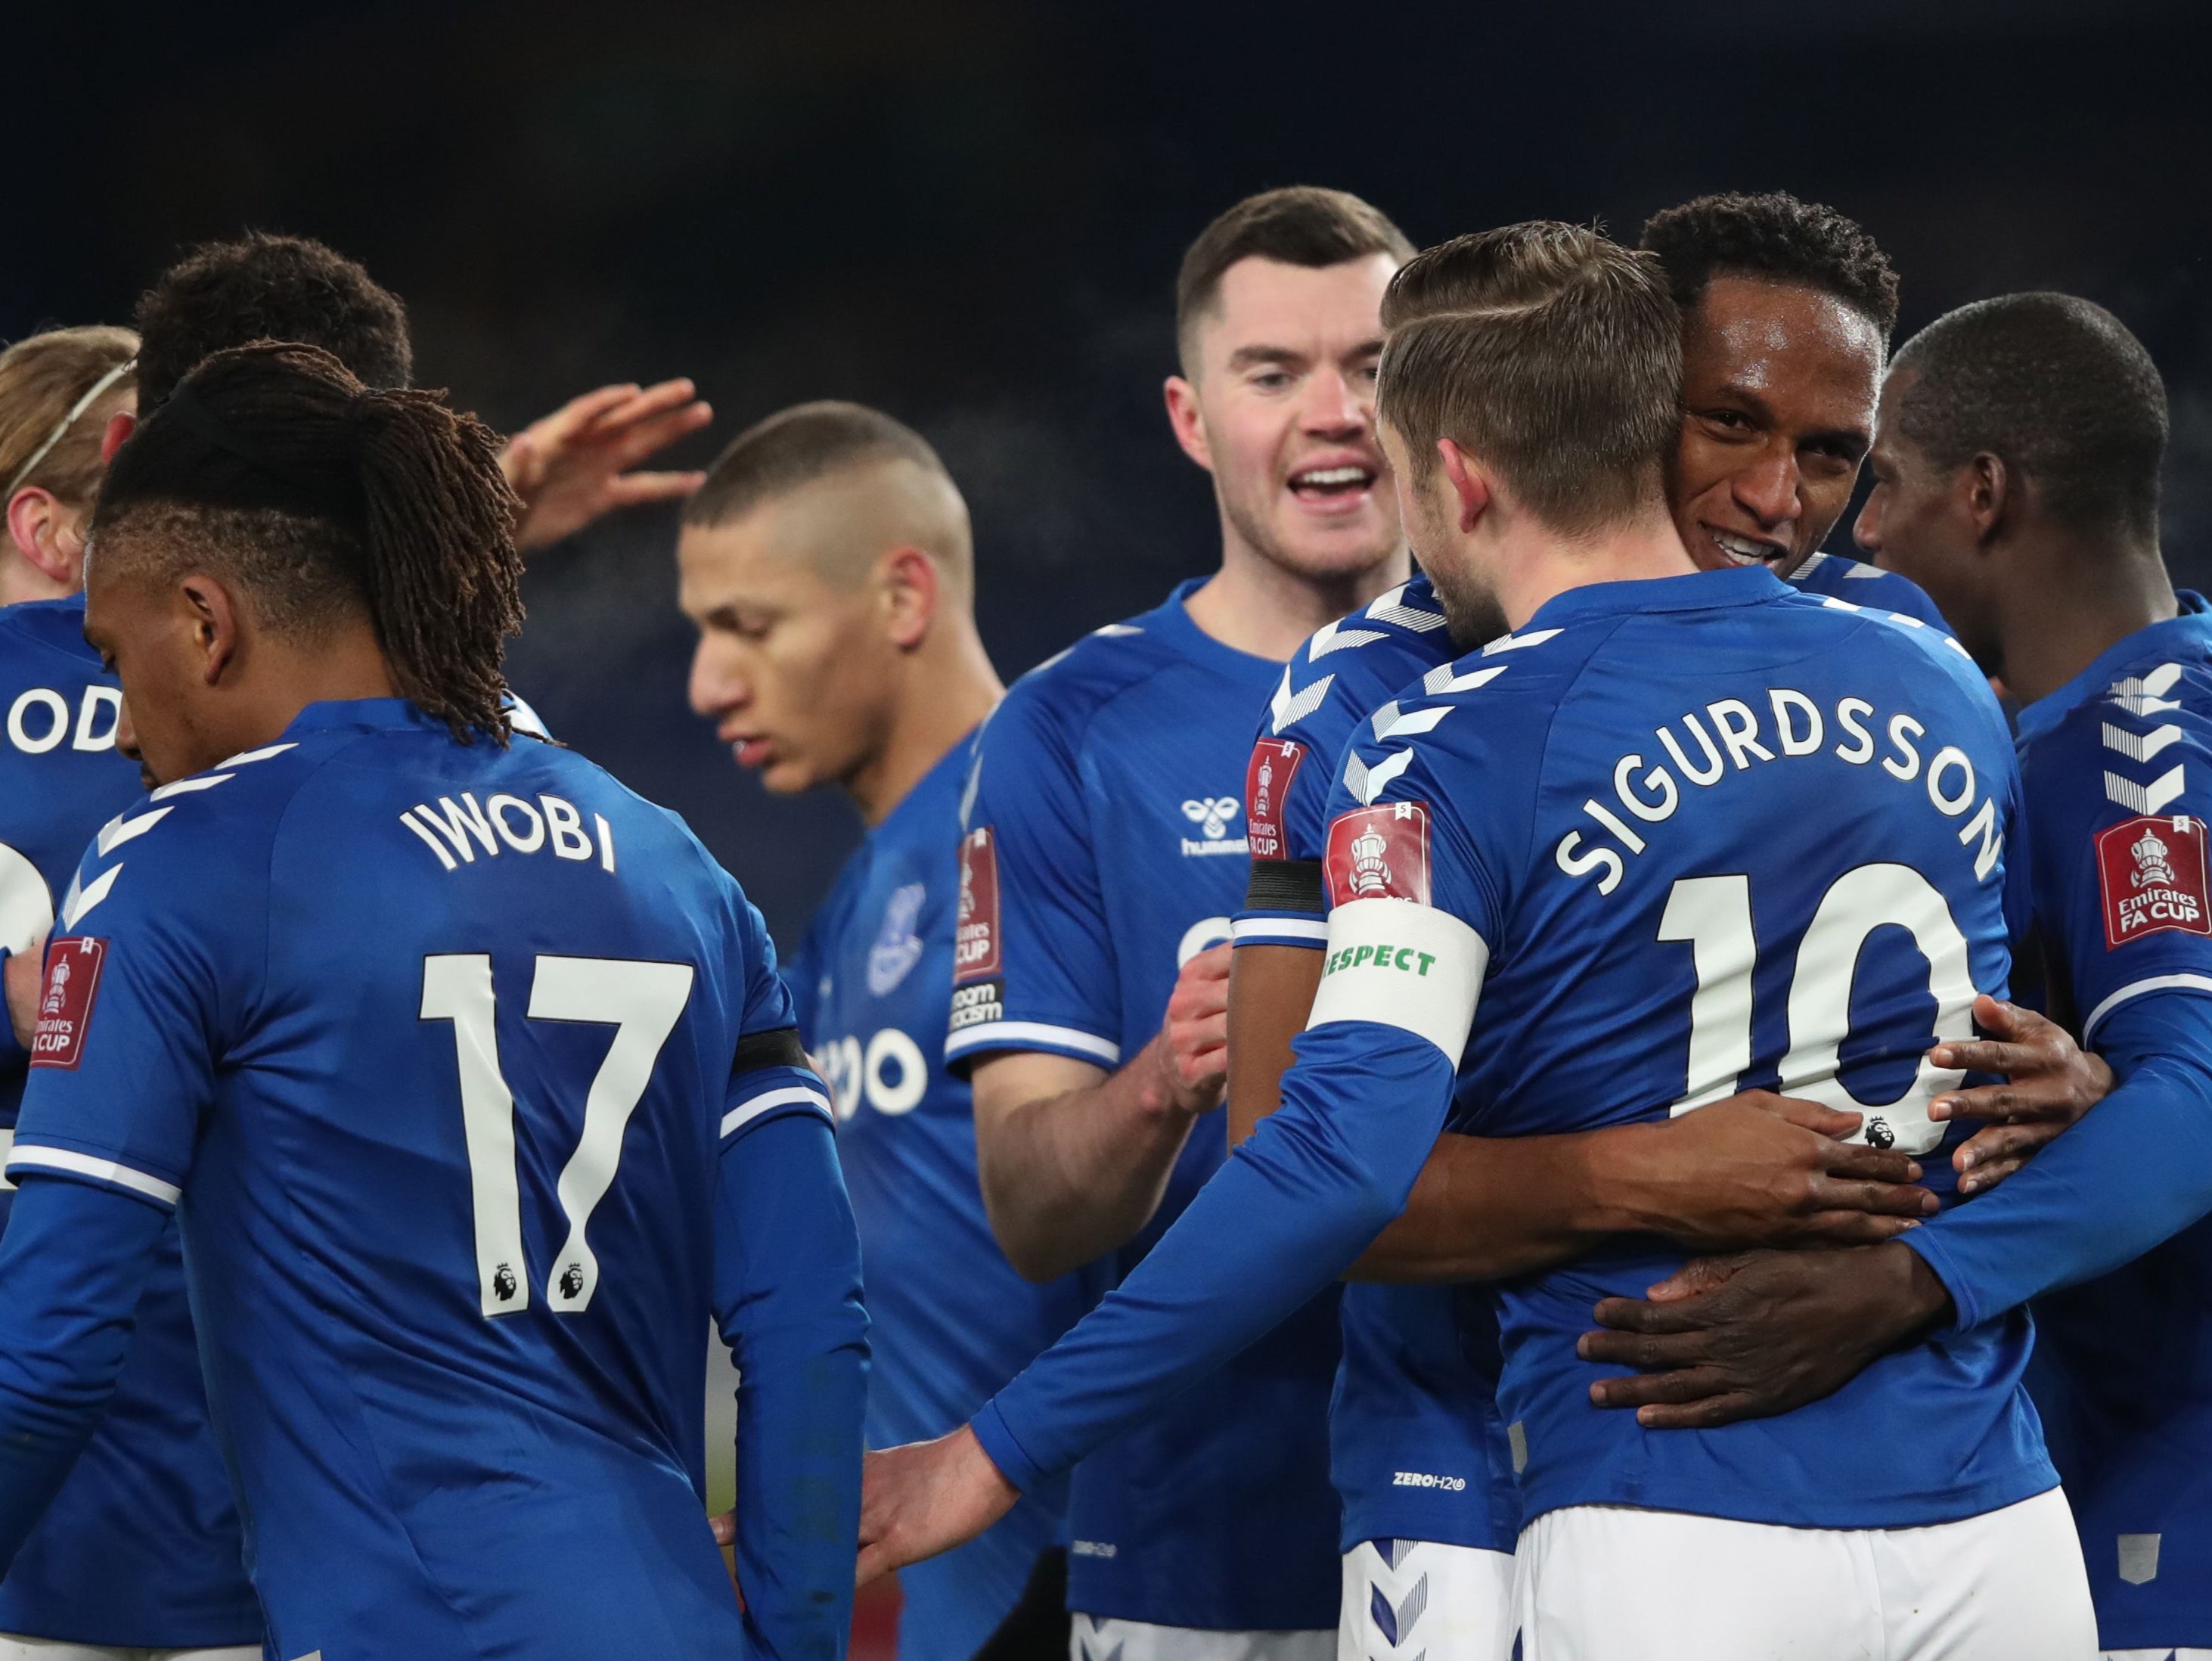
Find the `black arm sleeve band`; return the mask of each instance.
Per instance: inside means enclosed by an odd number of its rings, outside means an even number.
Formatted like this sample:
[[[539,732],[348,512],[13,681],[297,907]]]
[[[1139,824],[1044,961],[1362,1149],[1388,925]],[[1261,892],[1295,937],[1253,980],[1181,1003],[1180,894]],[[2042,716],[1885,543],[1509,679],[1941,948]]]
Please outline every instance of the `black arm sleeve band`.
[[[1328,911],[1322,861],[1253,861],[1245,904],[1247,910],[1285,910],[1322,915]]]
[[[767,1031],[742,1037],[738,1043],[732,1067],[733,1075],[778,1065],[809,1069],[811,1064],[795,1027]]]

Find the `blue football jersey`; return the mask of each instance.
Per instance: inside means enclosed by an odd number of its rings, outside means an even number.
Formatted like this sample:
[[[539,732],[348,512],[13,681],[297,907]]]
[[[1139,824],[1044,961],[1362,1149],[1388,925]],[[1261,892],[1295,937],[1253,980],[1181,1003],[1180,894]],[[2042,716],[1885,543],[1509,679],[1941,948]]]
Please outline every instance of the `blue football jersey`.
[[[2183,593],[2181,616],[2130,635],[2063,687],[2021,711],[2018,738],[2033,844],[2036,923],[2051,979],[2051,1009],[2094,1049],[2107,1046],[2125,1030],[2133,1001],[2148,992],[2212,998],[2212,893],[2207,884],[2207,822],[2212,818],[2212,614],[2201,595]],[[2042,1345],[2035,1381],[2077,1519],[2106,1648],[2212,1646],[2212,1220],[2194,1225],[2121,1270],[2041,1299],[2035,1307]]]
[[[246,1575],[235,1506],[208,1417],[176,1230],[171,1226],[141,1299],[131,1355],[101,1427],[0,1585],[0,1631],[117,1646],[198,1647],[259,1643],[262,1615]],[[83,640],[82,597],[0,608],[0,950],[22,950],[47,931],[87,846],[102,824],[143,796],[137,766],[114,749],[121,692]],[[0,1153],[13,1132],[29,1057],[0,1022]],[[9,1192],[0,1183],[0,1227],[4,1227]]]
[[[1421,1540],[1510,1553],[1519,1529],[1518,1497],[1504,1422],[1494,1406],[1498,1361],[1492,1299],[1489,1287],[1352,1283],[1342,1293],[1343,1359],[1330,1413],[1332,1474],[1342,1508],[1340,1547],[1380,1539]],[[1261,719],[1247,771],[1245,800],[1254,875],[1245,909],[1235,917],[1236,944],[1323,947],[1328,927],[1318,879],[1338,759],[1354,732],[1407,686],[1457,654],[1428,577],[1419,575],[1357,612],[1316,632],[1291,658]],[[1304,867],[1304,902],[1270,873]]]
[[[1183,609],[1190,582],[1154,611],[1097,631],[1019,681],[983,728],[960,845],[962,885],[947,1058],[958,1064],[1009,1050],[1065,1054],[1112,1069],[1156,1036],[1182,963],[1230,937],[1249,874],[1239,784],[1250,752],[1253,717],[1278,683],[1281,665],[1234,650],[1204,633]],[[1103,1448],[1073,1471],[1069,1496],[1070,1607],[1082,1613],[1188,1628],[1305,1630],[1334,1626],[1338,1600],[1337,1505],[1329,1483],[1326,1410],[1339,1351],[1334,1289],[1316,1298],[1230,1366]],[[1123,1249],[1082,1271],[1087,1301],[1103,1293],[1141,1258],[1227,1156],[1222,1119],[1212,1116],[1194,1129],[1153,1220]]]
[[[830,1110],[814,1075],[776,1058],[793,1019],[757,913],[684,827],[575,754],[533,741],[465,744],[404,701],[313,704],[272,745],[168,786],[102,829],[62,905],[11,1174],[52,1171],[178,1208],[210,1401],[245,1515],[249,1561],[280,1656],[740,1654],[741,1617],[702,1513],[703,1342],[710,1311],[735,1330],[716,1282],[716,1172],[762,1124]]]
[[[1833,598],[1914,618],[1948,635],[1948,626],[1928,595],[1910,579],[1874,565],[1840,556],[1816,551],[1784,580],[1801,592]]]
[[[1937,1036],[1966,1037],[1976,992],[2007,990],[2010,937],[2025,920],[2024,868],[2006,852],[2018,820],[2019,787],[2002,712],[1956,643],[1881,612],[1799,596],[1761,570],[1580,587],[1553,599],[1523,628],[1408,692],[1389,722],[1354,740],[1336,791],[1326,864],[1335,914],[1364,898],[1412,899],[1461,920],[1486,956],[1479,1009],[1461,1062],[1451,1127],[1485,1136],[1564,1133],[1682,1113],[1749,1087],[1770,1087],[1866,1114],[1866,1138],[1926,1157],[1931,1187],[1950,1188],[1942,1144],[1962,1132],[1929,1121],[1925,1103],[1960,1078],[1924,1061]],[[1640,1293],[1683,1261],[1671,1250],[1630,1241],[1501,1288],[1504,1410],[1530,1518],[1563,1505],[1623,1504],[1805,1527],[1901,1527],[1955,1518],[2018,1501],[2056,1482],[2020,1380],[2030,1335],[2016,1316],[1886,1358],[1832,1396],[1788,1415],[1705,1432],[1650,1432],[1588,1401],[1595,1369],[1574,1354],[1599,1299]],[[1331,976],[1367,967],[1347,948],[1331,952]]]
[[[876,1448],[937,1438],[957,1428],[1080,1313],[1079,1290],[1069,1281],[1032,1286],[1012,1270],[992,1235],[979,1189],[972,1104],[967,1083],[947,1072],[940,1057],[956,927],[959,805],[973,748],[964,740],[926,775],[855,850],[784,970],[805,1041],[830,1087],[839,1120],[839,1152],[860,1232],[872,1331],[867,1439]],[[1058,1538],[1065,1482],[1026,1496],[1012,1512],[967,1546],[902,1570],[899,1653],[903,1661],[968,1661],[1019,1598],[1036,1555]]]

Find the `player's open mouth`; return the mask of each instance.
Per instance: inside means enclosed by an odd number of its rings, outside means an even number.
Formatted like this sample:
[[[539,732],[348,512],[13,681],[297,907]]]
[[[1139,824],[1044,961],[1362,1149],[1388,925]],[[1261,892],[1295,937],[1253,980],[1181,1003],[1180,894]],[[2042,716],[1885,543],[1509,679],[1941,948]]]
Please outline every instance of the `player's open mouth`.
[[[761,737],[740,737],[731,740],[734,756],[739,765],[749,768],[757,768],[765,765],[772,757],[769,741]]]
[[[1374,486],[1378,476],[1376,470],[1357,463],[1311,468],[1292,474],[1288,482],[1291,491],[1304,505],[1325,510],[1341,510],[1359,505]]]
[[[1786,547],[1706,526],[1702,527],[1713,545],[1732,563],[1744,566],[1777,563],[1787,557],[1789,551]]]

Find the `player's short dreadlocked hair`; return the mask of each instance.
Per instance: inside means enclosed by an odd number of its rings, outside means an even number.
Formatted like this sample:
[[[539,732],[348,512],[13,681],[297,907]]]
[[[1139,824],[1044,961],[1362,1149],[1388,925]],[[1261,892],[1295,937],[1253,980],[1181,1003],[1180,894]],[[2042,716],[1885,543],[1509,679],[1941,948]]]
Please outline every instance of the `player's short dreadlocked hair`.
[[[263,340],[297,342],[327,350],[367,386],[404,387],[412,377],[411,346],[404,307],[397,296],[374,282],[363,267],[313,239],[250,232],[236,240],[199,245],[167,271],[138,301],[135,323],[140,335],[139,408],[142,416],[159,407],[198,363],[213,353]]]
[[[1723,193],[1703,196],[1653,215],[1644,225],[1639,246],[1656,255],[1668,275],[1677,303],[1686,311],[1695,305],[1715,274],[1748,275],[1808,286],[1836,297],[1876,324],[1887,341],[1898,316],[1899,279],[1882,249],[1861,226],[1829,206],[1805,203],[1784,192],[1759,194]]]
[[[2087,300],[2055,292],[2027,292],[1975,302],[1946,314],[1908,341],[1896,359],[1901,382],[1896,411],[1899,430],[1938,468],[1956,469],[1983,451],[1995,454],[2036,483],[2047,511],[2071,525],[2156,534],[2160,469],[2169,430],[2168,405],[2161,376],[2146,349],[2113,314]]]
[[[504,745],[509,734],[501,664],[505,639],[520,626],[520,562],[511,535],[517,506],[496,464],[497,441],[475,417],[452,411],[437,392],[368,389],[330,354],[311,346],[270,343],[217,353],[192,372],[118,453],[103,484],[93,522],[94,561],[145,568],[160,581],[202,569],[235,583],[265,628],[310,640],[366,611],[399,692],[466,739],[479,730]]]

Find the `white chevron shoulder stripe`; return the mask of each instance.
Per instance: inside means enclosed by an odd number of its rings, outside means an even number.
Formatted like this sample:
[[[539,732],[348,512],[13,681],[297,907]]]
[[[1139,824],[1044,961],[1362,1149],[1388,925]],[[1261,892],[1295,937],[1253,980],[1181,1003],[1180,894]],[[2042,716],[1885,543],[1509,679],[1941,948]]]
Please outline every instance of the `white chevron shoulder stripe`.
[[[2185,787],[2185,767],[2177,764],[2145,787],[2110,770],[2104,773],[2105,790],[2109,800],[2142,816],[2155,816],[2183,794]]]
[[[1478,689],[1501,676],[1511,666],[1501,664],[1455,675],[1451,664],[1444,664],[1431,671],[1423,678],[1424,691],[1433,696],[1441,696]]]
[[[175,809],[166,806],[131,818],[118,815],[104,825],[97,834],[95,844],[98,854],[103,858],[118,847],[150,830]]]
[[[1447,704],[1431,705],[1410,712],[1398,713],[1395,703],[1386,707],[1394,712],[1389,724],[1377,728],[1376,737],[1380,739],[1422,734],[1433,730],[1456,706]]]
[[[1410,584],[1402,584],[1376,599],[1366,607],[1364,615],[1371,620],[1419,633],[1430,632],[1445,626],[1447,620],[1440,611],[1426,611],[1404,604],[1404,597]]]
[[[2181,727],[2174,724],[2161,725],[2145,734],[2139,735],[2106,721],[2102,726],[2102,741],[2106,746],[2115,750],[2138,762],[2148,762],[2182,736]]]
[[[104,871],[86,885],[73,885],[64,900],[58,925],[64,929],[74,929],[82,918],[106,897],[125,867],[120,861]]]
[[[1287,727],[1313,713],[1324,701],[1334,678],[1334,673],[1324,675],[1295,695],[1291,691],[1291,668],[1286,665],[1279,684],[1269,704],[1273,732],[1279,733]]]
[[[1351,768],[1358,763],[1356,756],[1350,757],[1346,770],[1346,784],[1364,805],[1371,805],[1387,786],[1410,765],[1413,752],[1409,748],[1395,751],[1371,768],[1361,767],[1359,782],[1353,783]]]
[[[1555,628],[1522,634],[1510,634],[1490,642],[1480,648],[1481,654],[1485,656],[1538,646],[1557,636],[1563,630]]]
[[[2166,663],[2141,677],[2125,677],[2113,683],[2109,691],[2112,701],[2135,715],[2144,716],[2179,708],[2179,701],[2166,697],[2180,678],[2183,668],[2177,663]]]
[[[1348,629],[1343,626],[1345,620],[1341,619],[1325,625],[1313,635],[1308,642],[1307,654],[1310,660],[1317,660],[1337,651],[1357,648],[1386,638],[1385,632],[1376,630]]]

